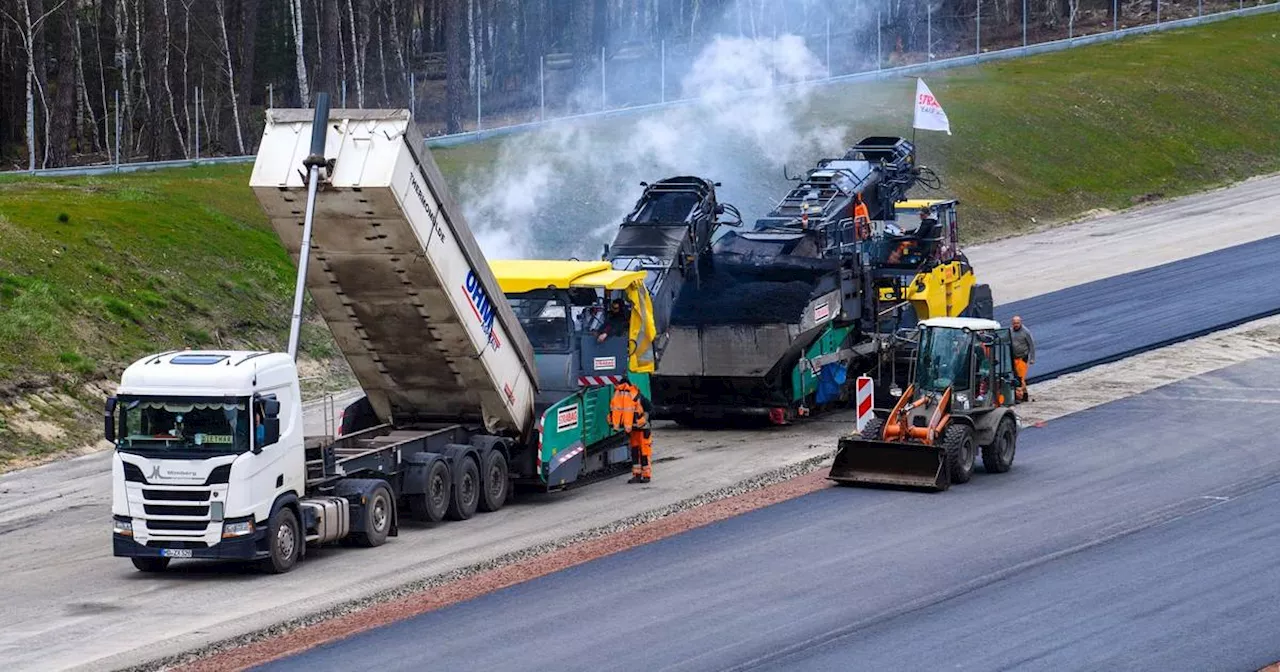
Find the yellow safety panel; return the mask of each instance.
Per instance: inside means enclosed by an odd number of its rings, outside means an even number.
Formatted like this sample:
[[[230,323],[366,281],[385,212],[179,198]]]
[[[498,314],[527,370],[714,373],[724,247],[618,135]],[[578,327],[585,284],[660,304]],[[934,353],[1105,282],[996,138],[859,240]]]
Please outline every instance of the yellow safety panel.
[[[958,317],[968,307],[971,297],[971,292],[976,280],[972,272],[964,272],[959,261],[937,266],[929,272],[918,274],[904,290],[905,299],[910,301],[915,309],[918,319],[923,320],[938,317]]]

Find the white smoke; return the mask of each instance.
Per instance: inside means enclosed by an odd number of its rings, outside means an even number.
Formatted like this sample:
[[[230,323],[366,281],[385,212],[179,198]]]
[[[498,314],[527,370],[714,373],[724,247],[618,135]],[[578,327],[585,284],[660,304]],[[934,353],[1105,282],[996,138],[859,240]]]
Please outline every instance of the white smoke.
[[[806,128],[811,91],[804,82],[825,76],[825,67],[797,35],[783,35],[771,40],[719,36],[705,46],[681,84],[682,97],[696,101],[632,119],[587,120],[558,124],[544,131],[513,136],[501,143],[496,164],[471,168],[462,181],[460,195],[469,220],[487,257],[512,258],[540,255],[597,257],[601,242],[607,242],[641,193],[640,181],[652,181],[676,175],[693,175],[722,182],[721,201],[734,201],[725,194],[744,193],[759,185],[746,184],[745,164],[780,169],[787,162],[809,167],[817,158],[842,155],[847,127],[822,125]],[[571,226],[566,220],[586,218],[591,224]],[[762,215],[744,210],[744,218]]]

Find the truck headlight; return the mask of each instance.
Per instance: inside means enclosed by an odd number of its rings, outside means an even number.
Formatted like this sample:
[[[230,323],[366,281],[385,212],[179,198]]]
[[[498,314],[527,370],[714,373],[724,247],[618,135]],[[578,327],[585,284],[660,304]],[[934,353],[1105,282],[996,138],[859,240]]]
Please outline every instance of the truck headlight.
[[[113,522],[113,533],[118,535],[132,537],[133,535],[132,523],[131,519],[116,517]]]
[[[252,535],[255,530],[254,524],[252,520],[232,522],[225,522],[223,528],[222,538],[226,539],[231,538],[235,538]]]

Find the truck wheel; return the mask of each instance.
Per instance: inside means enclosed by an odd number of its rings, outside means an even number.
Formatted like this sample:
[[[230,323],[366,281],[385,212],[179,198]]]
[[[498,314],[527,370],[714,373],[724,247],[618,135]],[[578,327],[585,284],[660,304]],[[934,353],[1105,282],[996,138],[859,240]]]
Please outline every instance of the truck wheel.
[[[390,492],[386,485],[378,485],[368,498],[367,503],[363,508],[364,526],[364,531],[352,535],[353,539],[358,545],[366,547],[375,547],[384,544],[390,531],[394,514],[394,502]]]
[[[474,459],[470,457],[464,457],[461,467],[461,474],[453,490],[447,515],[449,519],[458,521],[468,519],[473,516],[477,509],[480,496],[481,485],[478,468]]]
[[[509,487],[508,474],[508,466],[505,456],[498,450],[490,450],[484,459],[483,480],[483,492],[478,506],[481,511],[488,512],[497,511],[505,504]]]
[[[270,556],[260,563],[261,570],[274,574],[282,574],[288,572],[296,565],[301,545],[304,541],[299,534],[299,527],[296,516],[290,508],[282,507],[269,518],[267,538]]]
[[[427,476],[427,492],[422,494],[411,494],[406,497],[409,505],[411,514],[414,519],[426,522],[439,522],[443,520],[448,508],[450,497],[450,477],[448,467],[444,460],[436,460],[432,464]]]
[[[995,434],[995,438],[991,445],[982,448],[982,460],[985,471],[989,473],[1004,473],[1010,470],[1015,456],[1017,435],[1015,424],[1007,414],[999,423]]]
[[[961,484],[969,481],[975,468],[976,453],[971,430],[966,424],[952,423],[945,428],[943,435],[943,445],[951,482],[955,484]]]
[[[166,570],[170,562],[170,558],[158,557],[135,557],[131,559],[136,569],[142,572],[151,573],[158,573]]]

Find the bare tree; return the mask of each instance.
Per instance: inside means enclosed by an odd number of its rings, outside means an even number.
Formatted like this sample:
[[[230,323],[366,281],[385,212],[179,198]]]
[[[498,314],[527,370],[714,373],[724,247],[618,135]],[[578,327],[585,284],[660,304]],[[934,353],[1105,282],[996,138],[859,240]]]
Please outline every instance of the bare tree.
[[[170,82],[170,56],[171,46],[169,0],[160,0],[163,17],[164,38],[162,48],[161,74],[169,111],[169,116],[175,132],[175,136],[184,157],[190,157],[181,127],[178,120],[175,97]]]
[[[464,79],[463,70],[464,42],[463,38],[466,26],[460,0],[446,0],[445,5],[446,90],[446,127],[448,133],[457,133],[462,131],[462,110],[464,98]]]
[[[28,158],[29,169],[34,171],[36,167],[35,110],[35,89],[39,84],[37,76],[35,53],[35,44],[37,35],[44,21],[60,9],[65,0],[38,17],[34,17],[30,0],[19,0],[22,16],[21,20],[5,11],[3,15],[17,26],[23,49],[27,56],[26,81],[26,114]],[[46,104],[46,143],[48,139],[48,109]]]
[[[225,0],[215,0],[215,6],[218,16],[223,48],[230,100],[232,106],[233,124],[236,136],[238,150],[241,154],[245,153],[244,139],[240,121],[239,104],[239,99],[235,83],[235,68],[231,43],[228,36],[225,6]]]
[[[302,0],[288,0],[294,37],[296,78],[302,107],[310,107],[310,94],[308,86],[306,61],[304,53],[304,17],[302,7]]]

